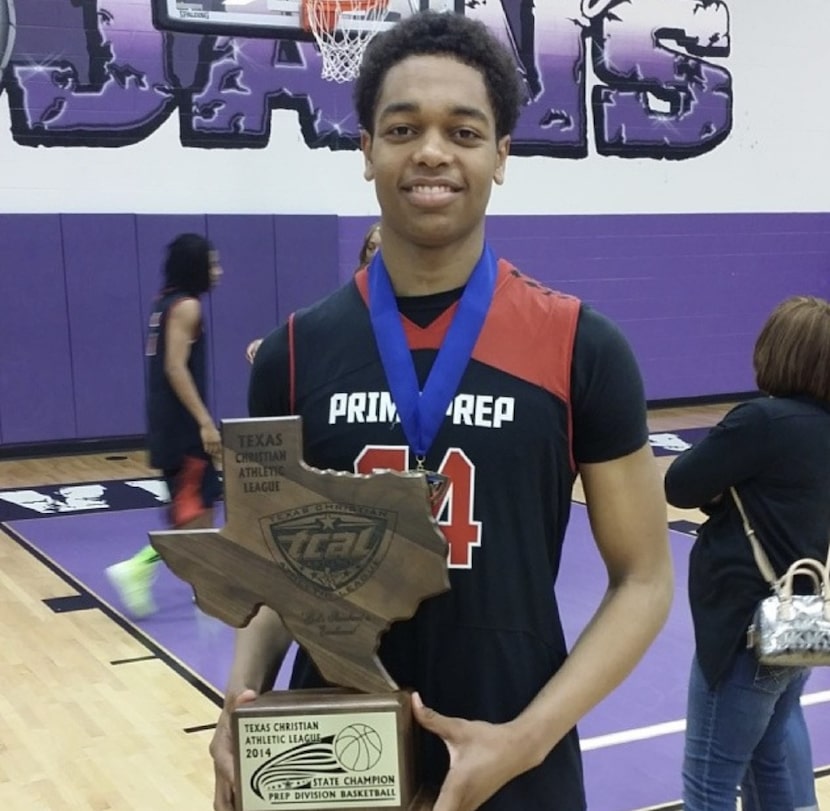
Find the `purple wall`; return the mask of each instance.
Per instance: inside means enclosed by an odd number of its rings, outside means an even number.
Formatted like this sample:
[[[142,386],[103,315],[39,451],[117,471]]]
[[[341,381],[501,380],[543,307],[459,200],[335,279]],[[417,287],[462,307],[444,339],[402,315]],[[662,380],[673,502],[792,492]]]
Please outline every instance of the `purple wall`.
[[[614,320],[631,342],[645,377],[647,397],[652,401],[742,393],[755,390],[751,359],[755,338],[773,306],[791,294],[815,294],[830,299],[830,214],[780,214],[540,216],[497,216],[488,220],[488,238],[499,256],[507,258],[527,274],[556,289],[578,296]],[[352,218],[341,222],[341,279],[351,275],[363,236],[374,218]]]
[[[338,251],[338,224],[335,216],[147,215],[0,215],[0,300],[4,305],[0,324],[0,445],[141,435],[144,431],[144,374],[143,343],[152,300],[160,286],[165,244],[182,231],[205,233],[218,248],[225,273],[221,284],[204,302],[204,315],[209,336],[212,371],[211,409],[217,418],[245,416],[249,366],[243,354],[249,340],[265,334],[296,308],[309,304],[337,285]]]
[[[264,334],[291,311],[312,302],[352,275],[364,233],[374,217],[229,215],[0,215],[0,436],[3,445],[143,434],[143,335],[151,301],[159,285],[164,246],[176,234],[187,229],[208,234],[220,252],[225,274],[220,286],[204,304],[211,343],[212,409],[218,418],[244,415],[248,368],[243,351],[250,339]],[[630,339],[642,367],[650,400],[726,395],[752,390],[751,349],[759,327],[774,304],[791,293],[811,293],[830,298],[830,214],[724,215],[508,216],[490,218],[489,238],[497,252],[548,285],[579,296],[615,320]]]
[[[527,273],[550,286],[578,296],[614,320],[630,340],[642,368],[649,400],[661,400],[738,393],[756,389],[750,360],[756,336],[773,307],[790,294],[812,294],[830,298],[830,214],[737,214],[733,215],[681,215],[506,217],[494,219],[488,233],[496,249]]]
[[[0,322],[0,439],[4,442],[33,442],[42,439],[67,439],[77,436],[74,381],[71,361],[69,317],[67,303],[67,288],[62,247],[61,218],[57,215],[0,216],[0,301],[3,307]]]

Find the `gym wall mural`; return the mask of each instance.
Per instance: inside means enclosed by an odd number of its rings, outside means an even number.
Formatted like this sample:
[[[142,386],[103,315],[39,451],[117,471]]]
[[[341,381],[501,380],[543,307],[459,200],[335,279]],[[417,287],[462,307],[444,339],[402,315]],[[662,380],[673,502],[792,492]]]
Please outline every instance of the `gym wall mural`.
[[[351,109],[351,84],[322,79],[320,50],[303,26],[299,0],[0,0],[0,107],[8,105],[12,142],[22,147],[121,147],[145,140],[172,117],[177,118],[179,143],[183,149],[254,150],[269,146],[273,109],[295,110],[303,143],[310,149],[351,150],[357,147],[358,127]],[[513,155],[581,159],[594,155],[639,159],[687,160],[716,149],[729,136],[733,125],[733,81],[729,70],[730,14],[726,3],[717,0],[466,0],[449,9],[483,20],[511,45],[529,95],[514,138]],[[265,23],[256,24],[258,3]]]

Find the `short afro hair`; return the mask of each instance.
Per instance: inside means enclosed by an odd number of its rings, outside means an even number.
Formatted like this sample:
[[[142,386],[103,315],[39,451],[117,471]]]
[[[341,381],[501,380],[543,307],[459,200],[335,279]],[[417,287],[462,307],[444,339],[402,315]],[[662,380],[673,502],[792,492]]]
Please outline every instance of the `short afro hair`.
[[[374,134],[374,115],[383,82],[388,71],[397,64],[412,56],[426,55],[447,56],[479,71],[482,75],[495,118],[497,139],[511,134],[517,123],[521,107],[525,100],[524,88],[516,62],[511,54],[483,23],[455,13],[423,11],[406,18],[390,29],[380,33],[369,43],[353,88],[353,100],[361,128],[369,134]]]

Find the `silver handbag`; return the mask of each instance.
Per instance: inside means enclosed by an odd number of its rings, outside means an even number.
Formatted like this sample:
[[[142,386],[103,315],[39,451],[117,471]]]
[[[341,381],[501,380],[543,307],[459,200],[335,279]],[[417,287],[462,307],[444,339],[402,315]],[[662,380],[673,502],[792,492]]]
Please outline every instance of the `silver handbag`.
[[[830,543],[826,562],[810,558],[799,559],[790,566],[782,577],[776,578],[774,571],[749,522],[741,500],[734,488],[729,489],[741,515],[745,533],[751,544],[755,561],[763,577],[769,583],[773,593],[759,603],[747,635],[747,647],[755,650],[759,662],[770,665],[810,667],[820,665],[830,665]],[[806,575],[811,578],[814,590],[812,594],[793,594],[793,580],[798,575]]]

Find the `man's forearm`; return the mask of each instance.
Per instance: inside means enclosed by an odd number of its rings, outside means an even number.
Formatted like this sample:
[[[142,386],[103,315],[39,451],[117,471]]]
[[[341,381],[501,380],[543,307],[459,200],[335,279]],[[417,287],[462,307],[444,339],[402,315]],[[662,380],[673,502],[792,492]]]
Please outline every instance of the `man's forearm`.
[[[282,661],[291,642],[291,637],[277,614],[271,609],[263,605],[247,626],[236,632],[233,663],[226,691],[226,700],[231,699],[245,689],[251,689],[258,693],[271,689]]]
[[[585,714],[623,681],[639,661],[665,622],[671,604],[672,583],[670,574],[645,581],[628,580],[609,588],[593,618],[583,631],[565,663],[513,723],[521,732],[521,739],[528,742],[528,768],[539,764],[550,751]]]

